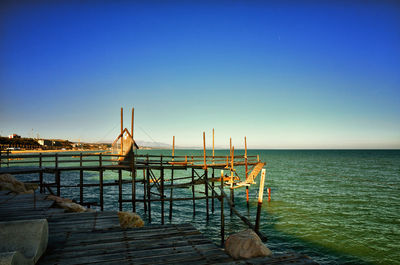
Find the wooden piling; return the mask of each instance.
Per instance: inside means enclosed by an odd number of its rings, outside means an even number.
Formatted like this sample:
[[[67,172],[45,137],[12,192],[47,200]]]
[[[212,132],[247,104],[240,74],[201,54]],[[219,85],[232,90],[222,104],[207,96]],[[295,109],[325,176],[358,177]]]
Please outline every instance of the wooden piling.
[[[146,183],[146,169],[143,169],[143,198],[144,208],[144,212],[147,213],[147,203],[146,196],[147,192]]]
[[[170,196],[169,207],[170,205],[169,212],[169,218],[170,222],[172,220],[173,208],[173,191],[174,173],[174,169],[172,164],[171,175],[171,179],[170,184],[171,182]],[[172,154],[172,161],[174,161],[175,142],[175,136],[173,136]]]
[[[104,196],[103,183],[103,178],[102,161],[102,155],[100,152],[99,157],[99,171],[100,189],[100,207],[102,212],[104,209],[104,199],[103,194]]]
[[[214,198],[216,194],[215,191],[215,185],[214,183],[216,182],[212,181],[211,186],[212,184],[212,203],[211,210],[213,215],[214,213]],[[212,178],[214,181],[214,168],[212,168]]]
[[[132,181],[132,211],[135,212],[136,212],[136,176],[135,159],[135,155],[133,152],[132,157],[132,163],[131,167]]]
[[[204,169],[207,169],[206,158],[206,148],[205,144],[206,146],[205,139],[205,132],[203,132],[203,146],[204,162]]]
[[[148,215],[149,223],[151,223],[151,196],[150,189],[151,191],[150,180],[150,176],[149,161],[149,157],[147,154],[147,164],[146,171],[147,189],[147,193],[148,211]]]
[[[230,199],[234,207],[234,191],[233,187],[234,179],[234,173],[233,175],[234,169],[234,146],[232,146],[231,151],[231,166],[230,171],[231,175],[230,182]],[[230,210],[230,215],[232,215],[232,207]]]
[[[121,106],[121,155],[123,155],[123,109]]]
[[[160,178],[161,184],[160,182],[161,190],[161,224],[164,224],[164,206],[165,202],[164,197],[164,169],[162,164],[163,162],[163,157],[161,154],[160,159],[161,165],[160,174]]]
[[[131,124],[131,134],[133,140],[134,132],[134,108],[132,108]]]
[[[80,204],[83,204],[84,199],[83,198],[83,187],[84,183],[83,178],[84,174],[82,169],[80,171]],[[83,164],[83,156],[81,151],[80,156],[80,167],[82,168]]]
[[[247,149],[247,143],[246,136],[244,137],[245,145],[245,177],[247,181],[248,175],[248,166]],[[246,186],[246,199],[247,207],[249,210],[249,186]]]
[[[119,194],[118,192],[119,196],[119,211],[122,211],[123,210],[122,203],[123,196],[122,192],[123,194],[122,187],[122,169],[119,169],[118,172],[118,184]]]
[[[259,190],[258,203],[256,219],[255,228],[256,232],[259,231],[259,227],[261,211],[262,204],[263,198],[264,185],[266,170],[264,169],[262,169],[262,173],[261,173]]]
[[[225,171],[221,170],[221,177],[220,184],[221,194],[220,198],[221,206],[220,204],[221,212],[221,225],[220,223],[221,229],[220,233],[221,235],[221,247],[225,246],[224,245],[224,223],[225,225],[224,218],[224,197],[222,194],[222,193],[224,186],[224,172]]]
[[[57,190],[57,196],[60,196],[61,192],[61,179],[59,178],[61,178],[60,174],[61,175],[60,171],[58,169],[58,153],[55,153],[55,174]]]
[[[208,171],[206,168],[204,171],[205,187],[206,204],[206,219],[208,222],[209,218],[209,204],[208,187]]]
[[[196,169],[192,168],[192,189],[193,205],[193,216],[195,216],[195,185],[194,174],[194,170]],[[192,158],[193,160],[193,157]]]
[[[39,176],[40,189],[40,193],[44,192],[43,183],[43,171],[40,171]],[[41,170],[42,166],[42,153],[39,153],[39,167]]]
[[[214,165],[214,155],[215,157],[214,148],[214,127],[212,132],[213,132],[212,136],[213,134],[212,139],[212,161]]]

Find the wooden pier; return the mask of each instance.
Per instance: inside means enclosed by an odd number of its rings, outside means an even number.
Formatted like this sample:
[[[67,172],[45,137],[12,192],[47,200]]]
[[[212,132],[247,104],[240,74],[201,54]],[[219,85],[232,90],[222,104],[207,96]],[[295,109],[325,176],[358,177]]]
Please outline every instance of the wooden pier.
[[[207,156],[204,148],[204,156],[184,156],[142,155],[134,154],[130,156],[98,153],[96,154],[82,153],[28,154],[20,155],[0,154],[0,174],[8,173],[16,175],[27,174],[39,174],[36,181],[39,185],[41,192],[49,192],[59,196],[68,197],[68,192],[62,195],[61,190],[79,188],[79,204],[89,206],[98,206],[102,212],[104,208],[104,186],[118,186],[118,199],[119,210],[123,210],[123,204],[129,204],[135,213],[138,204],[142,204],[149,223],[153,222],[152,205],[158,202],[161,206],[161,224],[165,224],[165,216],[172,220],[174,202],[183,200],[192,201],[193,215],[196,215],[196,201],[205,199],[206,211],[206,219],[209,220],[209,214],[215,212],[215,200],[220,201],[221,233],[221,242],[222,246],[225,239],[224,226],[224,195],[221,191],[227,186],[230,190],[229,203],[231,210],[234,206],[234,190],[237,188],[250,186],[265,164],[256,156],[234,156],[233,150],[229,156]],[[99,187],[99,197],[98,202],[84,201],[84,195],[86,187]],[[62,176],[65,171],[73,171],[79,173],[79,183],[65,184]],[[99,183],[84,183],[84,174],[88,171],[99,172]],[[179,188],[191,188],[192,192],[190,197],[177,197],[173,191]],[[104,171],[118,171],[118,179],[113,181],[104,181]],[[236,167],[244,167],[249,168],[246,172],[247,178],[243,180],[237,173]],[[123,186],[128,186],[131,191],[130,199],[123,199]],[[180,170],[189,171],[190,175],[182,177],[176,177],[173,173]],[[46,173],[54,175],[54,180],[49,183],[44,181],[42,176]],[[129,171],[131,176],[129,180],[122,178],[122,171]],[[137,195],[137,189],[144,191],[144,196],[140,198]],[[257,230],[260,237],[265,241],[267,237]],[[195,192],[199,189],[203,190],[202,194]],[[224,170],[230,174],[223,174]],[[255,226],[250,226],[253,230]]]
[[[120,229],[117,213],[108,211],[77,213],[64,213],[63,209],[51,208],[53,201],[45,200],[45,194],[33,194],[17,195],[4,191],[0,191],[0,220],[5,221],[28,219],[47,219],[49,224],[49,238],[47,250],[37,264],[116,264],[300,264],[317,264],[305,256],[297,254],[289,254],[275,255],[271,257],[256,258],[244,260],[234,260],[219,247],[206,238],[190,224],[148,225],[140,228]]]

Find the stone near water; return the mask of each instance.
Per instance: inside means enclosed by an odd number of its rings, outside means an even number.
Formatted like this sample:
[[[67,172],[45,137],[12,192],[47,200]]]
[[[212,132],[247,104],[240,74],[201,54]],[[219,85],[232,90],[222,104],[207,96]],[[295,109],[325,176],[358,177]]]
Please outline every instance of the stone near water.
[[[86,212],[87,210],[87,208],[76,203],[72,202],[60,202],[62,203],[57,203],[58,206],[66,210],[64,211],[66,212]]]
[[[142,227],[144,224],[143,220],[142,220],[138,214],[131,212],[118,212],[118,216],[121,228],[127,228]]]
[[[35,220],[28,220],[16,221],[0,222],[0,264],[35,264],[45,251],[47,247],[48,239],[48,223],[46,219],[37,219]]]
[[[227,253],[235,259],[246,259],[250,258],[268,256],[272,255],[271,250],[265,246],[265,245],[254,231],[250,229],[248,229],[229,236],[225,243],[225,249]]]
[[[26,184],[15,179],[16,178],[9,174],[1,174],[0,177],[0,190],[6,190],[19,194],[26,194],[33,193],[36,188],[37,190],[38,185],[37,184],[27,183]]]
[[[52,200],[56,202],[57,203],[70,202],[68,203],[74,202],[71,199],[59,197],[54,195],[48,195],[46,198],[46,200]]]

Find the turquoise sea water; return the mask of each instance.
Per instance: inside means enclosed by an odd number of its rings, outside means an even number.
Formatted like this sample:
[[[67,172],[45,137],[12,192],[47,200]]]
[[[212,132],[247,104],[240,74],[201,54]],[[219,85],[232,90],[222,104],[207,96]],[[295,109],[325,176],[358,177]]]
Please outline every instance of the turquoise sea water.
[[[249,150],[249,155],[260,154],[260,159],[266,162],[267,173],[265,186],[272,189],[272,201],[267,203],[265,192],[261,218],[261,229],[269,238],[267,245],[274,253],[289,252],[297,252],[305,254],[321,264],[400,264],[400,151],[396,150]],[[205,202],[196,201],[196,214],[193,218],[191,201],[174,202],[174,214],[171,223],[190,222],[219,244],[220,206],[216,199],[215,204],[215,213],[211,214],[209,222],[205,221]],[[244,188],[235,190],[235,202],[238,210],[254,222],[255,219],[258,188],[258,183],[250,188],[251,207],[247,210]],[[247,228],[235,215],[231,216],[225,204],[226,235]],[[105,210],[118,210],[118,187],[105,187]],[[76,183],[79,176],[77,172],[62,173],[62,184]],[[160,223],[160,203],[152,203],[152,223]],[[85,200],[98,201],[98,188],[85,189]],[[61,195],[79,200],[79,190],[64,189]],[[159,154],[170,155],[170,150],[138,150],[140,154]],[[98,182],[98,173],[85,173],[85,183]],[[185,189],[174,190],[174,197],[191,196],[191,190]],[[201,155],[201,150],[177,150],[174,155],[182,155],[186,154]],[[113,181],[118,178],[116,172],[107,171],[104,176],[105,181]],[[175,171],[175,178],[190,175],[189,171]],[[142,204],[138,203],[137,212],[146,219]],[[124,198],[130,199],[130,188],[128,184],[124,190]],[[219,150],[215,155],[226,155],[229,151]],[[123,210],[131,210],[131,205],[126,203]],[[166,203],[165,211],[168,223],[168,203]],[[144,196],[139,186],[137,197]],[[130,179],[129,172],[124,172],[124,178]],[[49,174],[46,178],[50,181],[55,177]],[[243,154],[242,150],[235,151],[235,155]],[[36,176],[20,177],[27,180]],[[239,170],[239,174],[243,176],[244,172]],[[197,191],[203,191],[200,186]]]

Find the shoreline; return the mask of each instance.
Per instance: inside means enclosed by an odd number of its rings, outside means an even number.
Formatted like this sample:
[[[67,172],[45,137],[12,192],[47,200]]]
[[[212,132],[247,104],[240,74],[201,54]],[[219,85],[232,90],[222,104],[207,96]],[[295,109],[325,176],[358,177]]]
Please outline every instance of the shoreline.
[[[85,152],[89,151],[98,152],[104,152],[109,150],[102,150],[98,149],[94,150],[88,149],[83,149],[81,150],[14,150],[9,152],[12,154],[17,154],[34,153],[50,153],[67,152]]]

